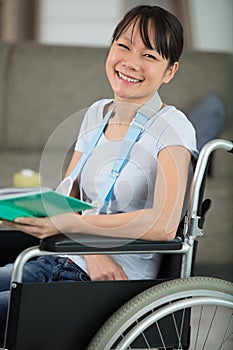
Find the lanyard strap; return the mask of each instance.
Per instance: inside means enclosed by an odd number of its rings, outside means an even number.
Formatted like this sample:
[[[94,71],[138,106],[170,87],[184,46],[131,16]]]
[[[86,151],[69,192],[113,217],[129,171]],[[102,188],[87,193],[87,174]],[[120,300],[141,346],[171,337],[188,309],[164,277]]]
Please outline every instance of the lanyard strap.
[[[75,180],[82,170],[86,162],[91,155],[93,150],[94,149],[103,133],[104,129],[108,122],[110,118],[113,111],[113,109],[111,109],[105,116],[103,120],[103,124],[100,125],[97,130],[89,144],[88,144],[81,157],[79,161],[76,165],[72,172],[71,172],[70,176],[73,182]]]
[[[148,121],[148,117],[141,113],[137,112],[136,116],[135,116],[125,137],[121,147],[117,158],[114,163],[111,171],[106,182],[102,188],[96,199],[99,207],[99,212],[103,214],[106,213],[109,201],[110,201],[114,186],[115,183],[121,171],[126,164],[129,158],[130,153],[134,144],[138,140],[146,122]]]
[[[107,208],[112,195],[113,189],[116,181],[121,171],[126,164],[129,158],[130,153],[135,143],[139,138],[142,132],[147,121],[159,111],[162,106],[162,102],[158,93],[156,92],[154,96],[143,105],[139,109],[134,118],[126,135],[118,155],[114,163],[111,171],[106,182],[102,188],[96,199],[99,210],[100,213],[104,214],[107,212]]]

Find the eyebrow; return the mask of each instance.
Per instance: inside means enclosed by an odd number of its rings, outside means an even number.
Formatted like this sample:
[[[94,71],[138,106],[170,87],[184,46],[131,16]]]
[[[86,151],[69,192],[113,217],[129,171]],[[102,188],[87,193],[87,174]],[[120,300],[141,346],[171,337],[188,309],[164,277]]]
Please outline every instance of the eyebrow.
[[[134,36],[129,37],[127,34],[123,33],[118,37],[117,41],[121,39],[123,39],[131,43],[132,45],[132,37]],[[153,51],[158,52],[157,48],[155,47],[151,47],[153,48],[148,47],[144,44],[146,49],[149,50]]]
[[[132,38],[127,35],[124,33],[122,33],[118,38],[117,40],[121,39],[125,39],[125,40],[130,42],[131,44],[132,42]]]

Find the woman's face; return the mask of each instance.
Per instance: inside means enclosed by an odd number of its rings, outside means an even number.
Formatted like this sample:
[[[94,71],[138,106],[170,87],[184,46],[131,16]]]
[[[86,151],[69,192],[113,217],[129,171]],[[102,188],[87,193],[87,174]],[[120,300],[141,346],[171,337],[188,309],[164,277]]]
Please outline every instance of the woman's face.
[[[121,35],[118,40],[114,41],[110,49],[106,62],[106,73],[114,93],[115,100],[118,102],[127,102],[141,105],[142,104],[152,97],[162,83],[166,83],[170,81],[174,75],[178,67],[178,63],[176,63],[170,68],[168,60],[159,55],[156,48],[148,49],[143,42],[137,23],[136,24],[132,23]],[[149,31],[150,43],[154,42],[152,30]]]

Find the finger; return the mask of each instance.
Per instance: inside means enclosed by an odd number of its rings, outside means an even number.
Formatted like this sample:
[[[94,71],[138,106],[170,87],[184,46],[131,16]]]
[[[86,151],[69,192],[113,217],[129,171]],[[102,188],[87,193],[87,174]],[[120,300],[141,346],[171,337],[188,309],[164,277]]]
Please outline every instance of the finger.
[[[26,217],[19,217],[14,220],[15,223],[20,224],[32,226],[41,226],[43,218],[42,220],[42,218]]]
[[[3,226],[7,226],[15,228],[15,226],[14,222],[5,220],[2,220],[2,224]]]
[[[47,231],[46,223],[43,218],[31,218],[21,217],[23,218],[18,218],[14,220],[16,221],[10,222],[6,221],[5,224],[15,229],[34,236],[41,239],[42,238],[46,237],[48,232]]]
[[[13,221],[4,221],[6,220],[2,221],[3,225],[8,226],[14,228],[19,228],[23,225],[19,224],[18,224]]]
[[[124,271],[122,267],[121,266],[115,271],[114,278],[116,280],[128,280],[128,278]]]
[[[114,278],[116,280],[128,280],[128,278],[126,274],[124,273],[119,273],[115,275]]]
[[[27,225],[19,224],[13,222],[7,221],[2,222],[6,225],[15,229],[23,232],[29,234],[35,235],[35,233],[31,226]]]
[[[99,275],[100,274],[96,275],[90,274],[91,280],[94,281],[103,281],[110,280],[114,280],[113,276]]]

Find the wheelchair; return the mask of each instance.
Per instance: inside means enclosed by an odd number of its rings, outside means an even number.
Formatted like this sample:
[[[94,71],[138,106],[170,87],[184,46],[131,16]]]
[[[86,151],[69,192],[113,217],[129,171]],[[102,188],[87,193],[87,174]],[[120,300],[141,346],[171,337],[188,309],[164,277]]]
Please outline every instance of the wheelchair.
[[[202,148],[196,165],[191,187],[189,209],[177,232],[176,238],[172,241],[151,241],[139,240],[131,241],[124,239],[77,234],[71,239],[61,234],[41,240],[38,245],[30,247],[21,252],[15,261],[11,287],[11,294],[4,345],[5,350],[88,350],[163,349],[233,349],[233,339],[233,283],[216,278],[193,276],[193,271],[197,246],[197,237],[202,235],[205,216],[212,202],[208,199],[203,200],[208,161],[212,153],[219,149],[233,153],[233,142],[217,139],[209,142]],[[136,252],[141,253],[155,252],[162,255],[162,263],[158,278],[154,280],[76,282],[62,282],[27,284],[22,283],[22,273],[25,263],[29,260],[42,255],[81,254],[127,254]]]

